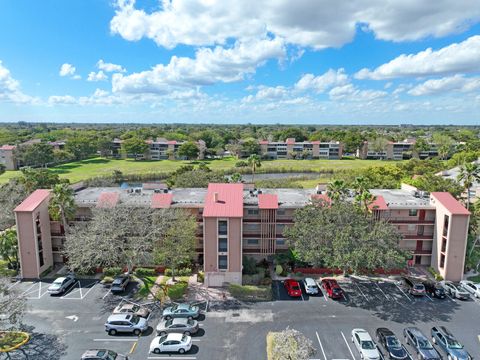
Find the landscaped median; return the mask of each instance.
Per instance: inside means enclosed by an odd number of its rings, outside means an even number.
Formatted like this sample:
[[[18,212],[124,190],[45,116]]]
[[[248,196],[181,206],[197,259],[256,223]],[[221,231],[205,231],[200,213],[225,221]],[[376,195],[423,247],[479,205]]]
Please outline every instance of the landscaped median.
[[[19,331],[0,331],[0,353],[10,352],[19,348],[29,341],[30,337],[28,333],[23,332]]]
[[[266,348],[268,360],[281,360],[286,359],[305,360],[309,359],[315,353],[315,349],[311,340],[307,338],[301,333],[294,329],[288,328],[279,332],[268,332],[266,339],[267,346]]]
[[[229,284],[229,291],[232,296],[238,300],[243,301],[272,301],[272,293],[271,286],[266,286],[258,285],[260,286],[250,285],[245,285]]]

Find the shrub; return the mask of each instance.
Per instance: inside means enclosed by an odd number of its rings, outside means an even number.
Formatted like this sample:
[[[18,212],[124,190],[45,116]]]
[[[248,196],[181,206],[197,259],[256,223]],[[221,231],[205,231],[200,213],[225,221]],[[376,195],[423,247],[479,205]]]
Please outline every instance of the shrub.
[[[152,268],[136,268],[135,273],[136,276],[141,278],[144,277],[155,276],[156,274],[156,270]]]
[[[112,267],[108,268],[104,268],[104,272],[103,270],[104,275],[109,277],[113,277],[122,273],[122,268],[118,267]]]
[[[204,282],[204,278],[205,276],[204,272],[200,271],[199,273],[198,271],[197,277],[197,281],[202,283]]]
[[[257,273],[256,265],[256,261],[253,257],[243,256],[243,274],[248,275],[252,275]]]
[[[188,268],[184,268],[180,269],[176,269],[175,272],[175,276],[191,276],[192,272],[192,269]],[[163,275],[172,277],[172,269],[168,268],[166,268]]]
[[[436,281],[442,281],[443,279],[443,277],[432,267],[428,267],[428,271],[433,275]]]
[[[282,265],[278,264],[275,267],[275,273],[280,276],[283,272],[283,268]]]
[[[17,275],[17,271],[12,269],[2,268],[0,268],[0,276],[5,277],[13,277]]]
[[[188,288],[188,283],[184,282],[179,282],[175,284],[170,286],[167,293],[170,299],[173,300],[177,300],[182,298],[185,293],[187,288]]]
[[[248,162],[241,160],[239,162],[238,160],[235,164],[235,167],[246,167],[250,166],[248,164]]]
[[[259,286],[245,285],[229,284],[229,291],[233,297],[239,300],[246,301],[270,301],[272,298],[271,286]]]
[[[102,280],[101,282],[104,284],[108,284],[112,283],[114,279],[112,278],[114,277],[109,276],[105,276]]]

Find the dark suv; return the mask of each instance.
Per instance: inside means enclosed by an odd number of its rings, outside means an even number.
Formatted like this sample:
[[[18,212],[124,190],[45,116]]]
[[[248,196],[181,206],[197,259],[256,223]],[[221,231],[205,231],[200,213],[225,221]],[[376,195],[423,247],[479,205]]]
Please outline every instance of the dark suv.
[[[425,288],[427,294],[431,295],[430,296],[442,299],[446,298],[446,296],[445,289],[439,284],[432,281],[424,281],[422,282]]]
[[[420,360],[441,360],[441,357],[424,334],[416,327],[408,327],[404,329],[405,342],[413,347],[417,354],[417,358]]]
[[[424,284],[412,278],[406,277],[404,277],[404,281],[406,286],[407,286],[409,293],[414,296],[424,296],[426,292]]]
[[[394,359],[405,360],[410,359],[410,357],[406,350],[392,331],[386,328],[378,328],[376,331],[376,336],[378,341],[386,351],[389,358]]]

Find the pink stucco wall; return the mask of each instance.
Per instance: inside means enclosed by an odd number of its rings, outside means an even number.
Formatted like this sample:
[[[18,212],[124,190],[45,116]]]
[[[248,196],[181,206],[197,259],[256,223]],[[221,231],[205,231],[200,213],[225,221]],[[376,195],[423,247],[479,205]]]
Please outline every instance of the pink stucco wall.
[[[229,218],[229,234],[228,245],[229,263],[229,272],[240,272],[242,269],[242,233],[241,229],[242,225],[242,218]]]
[[[204,218],[204,271],[206,272],[217,271],[217,218]]]

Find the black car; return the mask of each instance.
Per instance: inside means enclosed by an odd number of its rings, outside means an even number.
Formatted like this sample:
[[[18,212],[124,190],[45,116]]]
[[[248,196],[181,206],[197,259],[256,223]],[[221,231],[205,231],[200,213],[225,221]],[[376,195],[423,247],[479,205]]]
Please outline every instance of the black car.
[[[376,336],[378,341],[385,350],[388,355],[389,359],[395,359],[404,360],[411,359],[408,353],[404,347],[400,342],[393,332],[387,328],[378,328],[376,331]]]
[[[125,275],[116,276],[111,285],[111,291],[112,293],[119,292],[124,292],[130,280],[130,276],[127,274],[123,274]]]
[[[439,284],[432,281],[424,281],[423,284],[427,293],[428,294],[433,297],[434,297],[441,299],[447,298],[446,297],[445,289]]]

